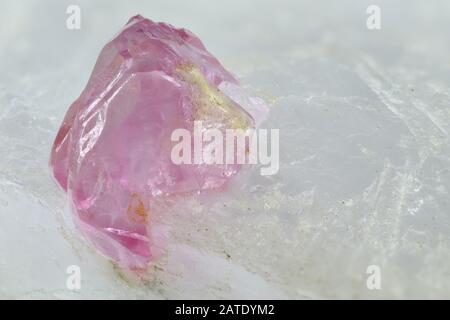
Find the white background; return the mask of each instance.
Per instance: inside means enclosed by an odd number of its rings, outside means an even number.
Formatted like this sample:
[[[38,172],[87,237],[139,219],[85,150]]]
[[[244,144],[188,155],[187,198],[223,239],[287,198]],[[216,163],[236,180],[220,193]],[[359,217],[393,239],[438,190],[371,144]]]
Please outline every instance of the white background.
[[[23,1],[5,0],[0,5],[0,298],[382,298],[450,298],[450,88],[450,2],[443,1],[129,1]],[[264,128],[280,128],[280,172],[275,176],[261,177],[257,168],[241,175],[226,194],[208,199],[190,198],[171,207],[159,219],[167,224],[171,239],[166,254],[153,266],[150,278],[144,282],[132,279],[90,248],[72,226],[65,196],[51,179],[47,164],[51,145],[67,108],[83,89],[101,48],[137,12],[150,19],[187,28],[199,36],[211,52],[251,90],[267,100],[272,113]],[[66,288],[66,267],[79,264],[82,274],[81,290],[74,292]],[[381,268],[382,290],[368,290],[366,286],[366,268],[373,263]],[[81,7],[81,30],[68,30],[66,9],[71,3]],[[368,30],[366,9],[372,3],[381,7],[381,30]]]

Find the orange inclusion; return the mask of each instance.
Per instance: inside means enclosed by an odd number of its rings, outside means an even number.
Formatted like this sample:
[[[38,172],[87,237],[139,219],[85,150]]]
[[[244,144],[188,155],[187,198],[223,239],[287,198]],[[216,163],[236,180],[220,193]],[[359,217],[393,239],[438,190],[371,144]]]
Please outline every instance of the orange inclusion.
[[[145,207],[145,206],[138,193],[134,193],[132,194],[131,195],[131,203],[128,205],[127,212],[130,218],[133,222],[140,223],[142,224],[147,223],[148,219],[148,211]]]

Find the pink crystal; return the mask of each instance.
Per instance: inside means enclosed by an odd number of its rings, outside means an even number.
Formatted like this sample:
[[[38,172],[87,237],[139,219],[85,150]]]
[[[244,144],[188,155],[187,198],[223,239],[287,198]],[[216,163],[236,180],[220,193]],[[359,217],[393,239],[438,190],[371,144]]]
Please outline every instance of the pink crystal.
[[[207,126],[222,129],[231,126],[253,127],[255,118],[258,123],[266,112],[266,106],[256,98],[247,96],[239,86],[236,80],[207,50],[197,36],[184,29],[177,29],[165,23],[155,23],[140,16],[134,16],[125,26],[102,50],[86,87],[79,97],[69,108],[53,145],[50,163],[55,179],[67,193],[73,207],[75,223],[84,235],[100,252],[121,265],[133,269],[145,268],[153,257],[155,244],[151,234],[151,216],[149,205],[155,196],[194,192],[223,187],[229,178],[239,171],[239,165],[175,165],[170,158],[171,143],[170,136],[175,128],[185,128],[192,131],[194,120],[202,120]]]

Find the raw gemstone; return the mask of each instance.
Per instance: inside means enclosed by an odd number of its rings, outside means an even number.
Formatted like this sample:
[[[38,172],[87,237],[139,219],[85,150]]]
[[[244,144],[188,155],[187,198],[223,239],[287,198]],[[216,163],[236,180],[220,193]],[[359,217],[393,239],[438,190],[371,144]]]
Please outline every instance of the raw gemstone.
[[[69,108],[53,145],[50,163],[55,179],[67,193],[72,205],[76,224],[87,239],[103,254],[125,267],[132,269],[144,269],[154,256],[156,250],[160,245],[152,233],[149,205],[154,197],[196,192],[223,187],[229,179],[239,171],[240,165],[174,164],[171,160],[171,133],[178,128],[184,128],[192,132],[194,121],[201,120],[205,127],[223,130],[227,128],[252,128],[265,117],[267,108],[261,99],[247,95],[235,79],[207,50],[197,36],[184,29],[177,29],[165,23],[156,23],[136,15],[125,26],[102,50],[86,87],[79,97]]]

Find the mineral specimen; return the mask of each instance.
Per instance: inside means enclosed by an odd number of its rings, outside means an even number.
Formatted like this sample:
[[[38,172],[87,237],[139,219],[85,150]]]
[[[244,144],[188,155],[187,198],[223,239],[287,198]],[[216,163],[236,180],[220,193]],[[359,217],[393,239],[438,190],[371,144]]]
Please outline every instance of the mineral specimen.
[[[152,260],[154,243],[151,232],[151,216],[149,205],[154,197],[202,191],[224,186],[229,178],[239,171],[239,165],[174,164],[171,160],[171,132],[179,127],[192,131],[194,121],[202,121],[205,127],[221,129],[232,128],[250,129],[262,119],[267,110],[260,99],[246,95],[235,79],[207,50],[197,36],[184,29],[177,29],[165,23],[156,23],[136,15],[125,26],[116,37],[103,48],[86,87],[77,100],[70,106],[54,142],[50,162],[55,179],[67,193],[73,207],[75,223],[87,239],[103,254],[125,267],[132,269],[143,269]]]

